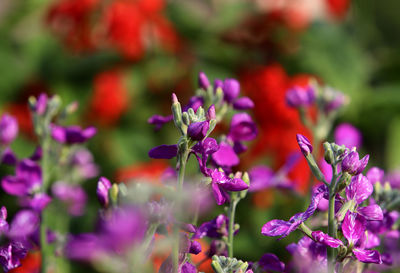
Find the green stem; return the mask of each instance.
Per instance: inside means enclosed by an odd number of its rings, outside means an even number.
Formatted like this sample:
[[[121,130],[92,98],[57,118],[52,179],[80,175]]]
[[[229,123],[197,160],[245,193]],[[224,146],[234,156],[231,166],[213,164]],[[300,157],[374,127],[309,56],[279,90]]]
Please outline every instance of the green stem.
[[[231,193],[231,199],[229,208],[228,213],[229,220],[228,235],[228,253],[229,257],[233,258],[233,246],[234,228],[235,212],[237,204],[237,201],[233,198]]]
[[[189,151],[185,149],[181,154],[179,158],[179,170],[178,174],[177,197],[177,204],[176,208],[180,208],[180,203],[179,199],[181,198],[184,178],[186,166],[186,163],[189,155]],[[178,225],[174,225],[173,232],[173,238],[174,238],[172,254],[173,266],[173,272],[178,273],[179,265],[179,227]],[[179,213],[176,213],[176,220],[178,217]]]
[[[49,261],[50,256],[51,258],[51,250],[49,245],[47,241],[47,230],[48,226],[47,221],[47,210],[48,209],[44,208],[41,213],[40,237],[41,251],[41,273],[47,273],[48,269]],[[50,139],[48,135],[44,135],[42,143],[42,174],[43,178],[42,191],[43,193],[47,193],[47,188],[48,190],[50,180],[49,173],[49,153]]]
[[[337,238],[337,229],[335,215],[335,194],[338,174],[337,176],[337,168],[336,163],[332,165],[333,176],[329,187],[329,199],[328,222],[328,235],[332,237],[333,238]],[[336,249],[329,247],[327,248],[328,266],[328,273],[334,273],[335,265]]]

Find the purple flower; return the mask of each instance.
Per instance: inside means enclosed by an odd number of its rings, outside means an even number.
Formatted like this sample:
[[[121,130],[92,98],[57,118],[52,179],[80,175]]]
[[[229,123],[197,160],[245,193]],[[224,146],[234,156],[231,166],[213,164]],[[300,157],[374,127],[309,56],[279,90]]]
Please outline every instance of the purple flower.
[[[250,141],[256,138],[257,136],[257,129],[256,125],[252,119],[251,116],[246,113],[238,113],[233,116],[231,121],[230,130],[228,136],[231,139],[235,142],[238,141]]]
[[[85,129],[80,128],[82,127],[76,126],[72,126],[64,127],[52,124],[51,129],[51,134],[53,138],[54,139],[58,142],[65,144],[73,144],[86,142],[87,140],[91,138],[95,135],[97,131],[95,127],[89,127]]]
[[[227,143],[225,142],[221,142],[217,151],[212,154],[212,158],[216,165],[222,167],[231,167],[239,164],[239,158],[232,147]]]
[[[154,115],[148,119],[148,123],[151,124],[155,125],[155,129],[157,130],[161,129],[162,126],[167,123],[173,120],[173,115],[164,116],[160,115]]]
[[[178,152],[178,147],[175,143],[175,145],[168,145],[162,144],[164,145],[157,146],[151,149],[148,154],[150,158],[159,159],[170,159],[176,157]]]
[[[37,146],[33,153],[30,157],[30,159],[34,161],[38,161],[42,159],[42,156],[43,152],[41,147],[39,146]]]
[[[358,248],[354,248],[352,251],[356,258],[360,261],[366,263],[371,263],[382,264],[382,261],[381,256],[378,251],[374,250],[367,250]]]
[[[25,257],[27,253],[27,249],[19,242],[15,241],[15,242],[8,243],[7,245],[0,247],[0,263],[4,271],[4,272],[8,272],[9,270],[14,269],[20,266],[21,265],[20,260],[24,258],[26,258]]]
[[[45,193],[39,193],[36,193],[32,196],[24,196],[20,198],[19,203],[22,206],[27,207],[39,212],[43,210],[51,201],[51,197]]]
[[[204,139],[207,134],[209,127],[209,121],[204,121],[200,122],[197,122],[191,123],[188,127],[187,133],[189,137],[193,140],[200,141]]]
[[[228,102],[229,103],[233,101],[239,94],[240,90],[240,86],[239,82],[235,79],[229,79],[229,78],[224,80],[222,89],[224,93],[224,100]]]
[[[191,97],[187,105],[184,106],[182,110],[184,112],[188,111],[189,108],[191,108],[196,112],[200,106],[203,106],[204,102],[204,101],[203,97],[199,96],[195,96]]]
[[[346,215],[342,224],[342,230],[344,237],[348,240],[350,244],[355,244],[361,237],[365,230],[365,223],[363,218],[359,216],[355,213],[349,211]]]
[[[3,114],[0,119],[0,144],[6,146],[10,144],[17,136],[18,132],[18,124],[16,119],[12,116],[7,114]]]
[[[262,227],[261,233],[266,236],[281,236],[280,239],[285,237],[298,228],[298,226],[304,222],[314,213],[317,208],[319,203],[324,196],[328,192],[328,188],[324,185],[322,185],[315,189],[312,195],[310,204],[306,211],[301,213],[296,214],[287,221],[275,219],[268,222]]]
[[[87,199],[85,191],[78,185],[70,185],[60,181],[55,183],[52,187],[52,191],[54,196],[63,202],[67,207],[69,213],[74,216],[79,216],[83,214]]]
[[[216,169],[211,173],[210,177],[212,178],[212,188],[214,196],[218,205],[222,205],[223,204],[228,200],[229,200],[229,195],[224,191],[240,191],[248,189],[249,186],[241,179],[239,178],[231,178],[226,175],[223,171],[218,171],[220,170]]]
[[[212,220],[208,222],[204,222],[196,231],[192,238],[197,239],[202,238],[206,236],[210,238],[219,239],[223,237],[224,236],[228,236],[228,233],[229,219],[226,215],[222,214],[221,214]],[[238,232],[238,228],[235,232],[236,233]]]
[[[334,248],[338,248],[339,246],[343,246],[343,242],[341,240],[333,238],[326,234],[321,231],[315,231],[311,233],[314,240],[327,246]]]
[[[5,164],[13,166],[16,164],[17,164],[18,159],[17,158],[13,151],[12,151],[10,147],[6,147],[3,151],[1,155],[1,164]]]
[[[294,87],[288,90],[286,94],[286,103],[291,107],[298,108],[296,107],[310,106],[315,100],[315,90],[310,86],[305,87],[305,88],[297,86],[294,86]]]
[[[242,97],[237,99],[236,99],[233,104],[233,108],[237,110],[245,110],[249,109],[254,108],[254,103],[250,98],[246,97]]]
[[[82,147],[74,151],[74,152],[71,157],[70,163],[72,167],[76,168],[80,176],[85,179],[89,179],[97,176],[99,171],[98,167],[94,162],[93,156],[91,152],[87,149]]]
[[[380,206],[376,204],[373,204],[368,206],[362,207],[360,207],[357,209],[357,213],[363,216],[366,220],[375,221],[379,221],[383,220],[383,214],[382,210]]]
[[[355,127],[348,123],[343,123],[339,125],[335,128],[334,135],[334,139],[336,144],[340,145],[344,145],[348,148],[350,149],[354,147],[358,148],[357,149],[361,147],[362,141],[362,136],[359,130]]]
[[[216,114],[215,105],[213,104],[208,108],[207,115],[207,119],[209,120],[216,119]]]
[[[206,164],[209,156],[214,153],[220,149],[220,147],[215,139],[211,138],[207,138],[202,141],[197,143],[192,149],[192,150],[196,157],[199,163],[199,166],[201,171],[204,175],[209,176],[211,171],[211,170],[207,168]]]
[[[100,256],[103,250],[102,249],[101,241],[97,235],[92,233],[85,233],[87,234],[82,234],[71,236],[69,236],[68,241],[65,248],[65,255],[70,259],[84,261],[88,261],[95,260],[99,256]]]
[[[285,264],[279,260],[279,259],[275,254],[269,253],[265,253],[260,259],[258,263],[263,270],[267,271],[271,271],[284,272],[285,270]]]
[[[373,168],[369,169],[366,175],[371,184],[375,184],[377,182],[383,182],[384,175],[384,171],[381,169],[377,167],[371,167]]]
[[[309,155],[311,153],[312,153],[313,148],[309,140],[304,136],[300,134],[297,134],[296,137],[297,141],[301,151],[305,157],[306,156]]]
[[[20,210],[14,217],[10,225],[8,236],[9,237],[13,239],[20,239],[25,238],[35,233],[37,230],[39,226],[40,220],[39,216],[35,211],[29,210]]]
[[[27,195],[40,187],[42,182],[42,174],[41,169],[39,165],[33,161],[29,159],[25,159],[17,164],[16,171],[16,176],[4,176],[1,182],[3,190],[12,195],[21,196]]]
[[[104,177],[100,177],[99,181],[98,181],[96,193],[97,193],[97,197],[100,203],[103,207],[108,207],[109,203],[109,199],[108,192],[111,187],[112,186],[110,181],[106,178]]]
[[[198,76],[198,83],[199,87],[205,90],[207,90],[210,85],[209,81],[205,73],[204,72],[200,72]]]
[[[342,162],[342,170],[343,172],[347,172],[353,175],[357,175],[361,173],[365,168],[368,163],[369,157],[369,155],[364,156],[360,161],[359,156],[359,155],[357,151],[352,151],[346,156],[344,158]]]
[[[346,196],[348,200],[354,200],[356,204],[360,204],[364,201],[371,195],[373,191],[373,187],[366,177],[361,174],[358,175],[353,177],[352,176],[351,183],[346,188]]]
[[[328,114],[332,111],[336,110],[341,107],[345,104],[347,103],[347,97],[342,93],[341,92],[329,87],[324,88],[323,98],[325,104],[324,107],[324,111]]]

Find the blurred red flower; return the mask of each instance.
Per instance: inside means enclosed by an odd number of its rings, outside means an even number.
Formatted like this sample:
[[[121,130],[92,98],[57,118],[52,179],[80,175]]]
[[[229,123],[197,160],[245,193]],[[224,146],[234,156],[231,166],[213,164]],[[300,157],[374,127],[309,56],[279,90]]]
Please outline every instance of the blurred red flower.
[[[298,75],[294,77],[289,77],[281,65],[276,64],[257,68],[244,74],[241,81],[245,92],[255,102],[254,115],[260,127],[260,135],[255,144],[252,148],[249,156],[254,160],[266,154],[270,155],[274,160],[273,167],[278,168],[283,165],[291,152],[300,151],[295,137],[298,132],[310,137],[310,133],[301,123],[297,110],[291,108],[286,105],[285,96],[288,89],[294,85],[306,85],[311,77],[308,75]],[[307,164],[305,160],[300,160],[289,174],[290,178],[296,183],[296,187],[302,191],[307,190],[310,174]]]
[[[124,83],[122,72],[115,70],[111,70],[100,73],[94,78],[94,88],[90,103],[90,108],[91,118],[98,121],[104,125],[111,125],[117,122],[124,112],[128,109],[129,103],[129,97],[128,92]]]
[[[152,183],[159,184],[161,183],[161,177],[164,172],[168,166],[167,162],[162,160],[153,160],[153,161],[142,163],[136,163],[130,166],[119,169],[116,174],[116,181],[124,181],[124,182],[135,179],[140,179],[147,180]]]

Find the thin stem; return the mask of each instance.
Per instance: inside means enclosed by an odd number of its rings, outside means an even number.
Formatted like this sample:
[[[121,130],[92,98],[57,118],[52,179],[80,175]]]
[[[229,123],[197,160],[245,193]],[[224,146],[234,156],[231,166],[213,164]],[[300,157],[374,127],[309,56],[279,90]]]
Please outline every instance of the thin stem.
[[[336,164],[332,164],[333,173],[331,183],[329,187],[329,199],[328,222],[328,235],[334,238],[337,238],[337,229],[335,215],[335,195],[337,180],[338,175],[337,174],[337,168]],[[335,266],[335,262],[336,250],[333,248],[329,247],[327,248],[328,266],[328,273],[334,273]]]
[[[41,251],[41,273],[47,273],[47,268],[49,264],[49,259],[51,256],[51,250],[48,244],[47,239],[47,212],[45,207],[41,213],[40,237]],[[47,134],[43,137],[42,146],[43,153],[42,156],[42,175],[43,179],[42,190],[43,193],[47,193],[47,188],[48,190],[50,180],[49,173],[49,152],[50,140]]]
[[[235,211],[236,209],[237,201],[233,198],[231,193],[231,200],[228,212],[229,221],[228,234],[228,253],[229,257],[233,258],[233,245],[234,229]]]
[[[186,166],[187,160],[189,155],[189,151],[185,149],[181,154],[179,158],[179,165],[178,178],[177,193],[176,193],[178,204],[175,204],[177,209],[178,208],[180,207],[179,200],[181,197]],[[172,253],[173,267],[173,272],[178,273],[179,265],[179,226],[175,223],[173,230],[173,236],[174,240]],[[177,217],[179,213],[176,213]]]

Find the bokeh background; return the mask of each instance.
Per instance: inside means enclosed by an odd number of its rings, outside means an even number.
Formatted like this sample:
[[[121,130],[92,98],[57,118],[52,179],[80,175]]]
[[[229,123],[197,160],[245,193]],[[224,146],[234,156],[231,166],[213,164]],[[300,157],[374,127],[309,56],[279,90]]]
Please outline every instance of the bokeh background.
[[[79,101],[79,111],[68,121],[72,124],[95,125],[100,132],[88,145],[102,174],[114,181],[127,181],[133,178],[159,179],[169,162],[149,160],[147,153],[151,147],[164,143],[175,143],[178,135],[171,123],[157,132],[146,121],[153,114],[170,114],[170,93],[175,92],[182,102],[186,102],[197,88],[197,75],[202,70],[211,78],[237,77],[241,84],[241,91],[256,102],[252,114],[259,126],[259,136],[250,146],[239,169],[244,170],[261,163],[278,169],[292,151],[298,149],[294,134],[305,131],[296,111],[287,107],[284,98],[289,86],[306,84],[310,78],[314,78],[341,91],[350,97],[350,103],[340,115],[338,122],[350,122],[363,133],[362,151],[372,154],[370,164],[392,171],[400,167],[400,28],[400,1],[348,0],[18,0],[0,0],[0,110],[16,116],[19,122],[21,135],[12,145],[13,150],[22,157],[30,155],[35,148],[30,116],[26,102],[29,96],[42,93],[59,94],[66,103]],[[302,204],[301,199],[309,177],[305,161],[300,163],[289,173],[298,190],[298,195],[272,190],[266,190],[249,196],[238,210],[238,220],[242,227],[235,242],[237,256],[246,260],[257,260],[262,252],[277,252],[284,261],[288,255],[284,246],[299,235],[292,235],[282,243],[260,235],[260,229],[267,219],[289,217]],[[89,196],[89,202],[84,215],[73,220],[72,231],[88,231],[92,226],[99,206],[95,199],[96,178],[84,184]],[[12,208],[15,200],[1,193],[2,201]],[[83,265],[76,264],[74,270],[90,270]]]

